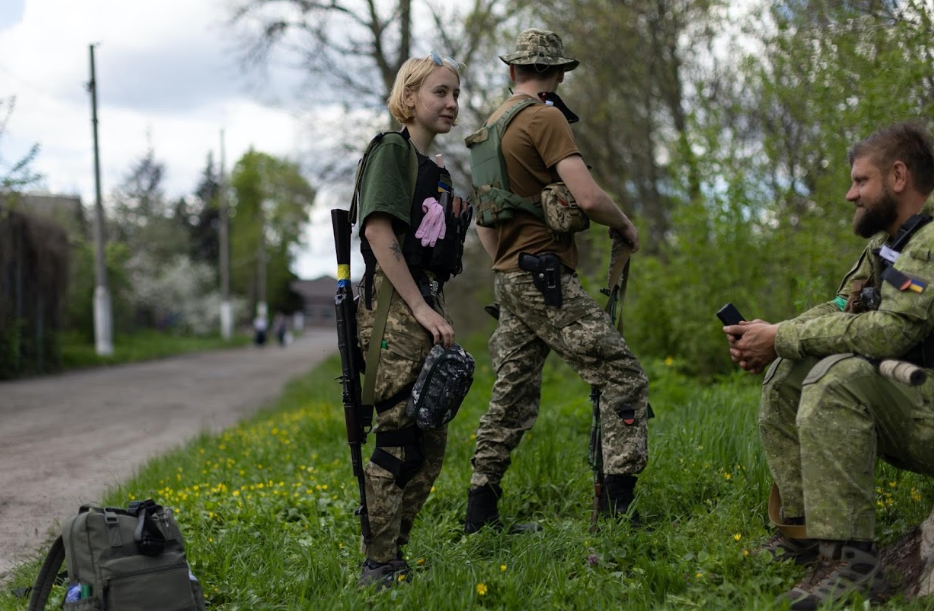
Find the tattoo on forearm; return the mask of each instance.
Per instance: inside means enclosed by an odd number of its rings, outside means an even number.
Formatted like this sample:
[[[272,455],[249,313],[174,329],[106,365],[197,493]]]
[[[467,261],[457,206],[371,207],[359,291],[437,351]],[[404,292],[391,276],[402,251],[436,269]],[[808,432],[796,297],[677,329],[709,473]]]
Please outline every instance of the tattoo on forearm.
[[[394,240],[390,248],[390,249],[394,256],[397,261],[401,261],[404,259],[401,247],[398,242]]]

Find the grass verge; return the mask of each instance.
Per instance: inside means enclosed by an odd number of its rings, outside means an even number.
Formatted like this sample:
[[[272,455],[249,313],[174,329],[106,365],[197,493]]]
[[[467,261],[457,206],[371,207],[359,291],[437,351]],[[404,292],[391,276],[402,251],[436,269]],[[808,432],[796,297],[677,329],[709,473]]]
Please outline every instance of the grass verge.
[[[65,370],[142,361],[166,357],[179,354],[248,345],[251,339],[248,335],[236,335],[229,341],[223,339],[220,335],[203,337],[180,336],[154,330],[141,330],[131,335],[120,335],[115,338],[113,356],[98,356],[94,344],[73,334],[66,335],[62,338],[61,347],[62,368]]]
[[[417,522],[405,556],[415,570],[410,582],[381,595],[355,587],[359,569],[357,489],[351,474],[338,384],[339,363],[336,357],[287,387],[277,405],[217,436],[203,436],[182,449],[158,459],[101,501],[114,506],[149,497],[175,509],[187,539],[192,569],[205,586],[209,609],[225,610],[490,609],[775,609],[774,598],[802,577],[794,566],[774,566],[748,552],[769,533],[765,516],[769,479],[756,436],[757,380],[739,376],[706,386],[678,375],[673,365],[648,363],[655,419],[650,424],[651,463],[641,477],[636,505],[648,529],[610,523],[597,534],[588,532],[592,487],[586,459],[590,408],[587,388],[563,363],[550,359],[544,374],[542,413],[533,432],[525,436],[503,485],[506,494],[499,507],[505,519],[538,520],[545,528],[539,535],[513,536],[484,531],[468,538],[461,534],[475,429],[487,403],[493,378],[485,351],[478,347],[478,367],[473,390],[450,428],[445,467]],[[880,533],[883,544],[925,519],[934,500],[934,485],[928,479],[882,466],[878,471]],[[18,571],[13,586],[27,585],[37,568],[29,564]],[[0,609],[25,609],[25,602],[0,594]],[[887,602],[886,609],[927,609],[930,603]]]

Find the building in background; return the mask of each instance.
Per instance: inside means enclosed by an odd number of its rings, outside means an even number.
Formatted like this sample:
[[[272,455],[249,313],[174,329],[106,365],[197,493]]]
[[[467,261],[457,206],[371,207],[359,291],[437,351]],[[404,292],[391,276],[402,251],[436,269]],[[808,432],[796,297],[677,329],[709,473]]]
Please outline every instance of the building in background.
[[[337,280],[329,275],[313,280],[300,280],[290,283],[291,290],[301,296],[304,304],[303,310],[305,327],[316,327],[333,326],[335,322],[335,315],[334,302]]]

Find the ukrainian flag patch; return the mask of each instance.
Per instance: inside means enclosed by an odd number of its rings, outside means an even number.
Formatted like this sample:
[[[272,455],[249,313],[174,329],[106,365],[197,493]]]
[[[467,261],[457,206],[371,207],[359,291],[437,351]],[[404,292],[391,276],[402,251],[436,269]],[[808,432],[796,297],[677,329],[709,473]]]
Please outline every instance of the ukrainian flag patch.
[[[900,291],[911,291],[917,293],[923,293],[926,287],[927,282],[917,278],[909,276],[897,270],[893,267],[889,267],[882,275],[882,279],[892,285]]]

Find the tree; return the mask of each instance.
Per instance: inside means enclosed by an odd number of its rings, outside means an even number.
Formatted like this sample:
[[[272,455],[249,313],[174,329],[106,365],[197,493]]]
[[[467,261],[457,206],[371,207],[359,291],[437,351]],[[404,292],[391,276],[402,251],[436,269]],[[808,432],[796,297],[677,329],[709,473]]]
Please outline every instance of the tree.
[[[0,156],[0,200],[13,193],[36,183],[41,179],[41,175],[34,172],[30,166],[38,154],[39,150],[39,145],[35,143],[25,155],[10,164],[4,169],[5,164]],[[15,108],[16,98],[12,96],[7,98],[0,98],[0,142],[7,123]]]
[[[194,206],[188,210],[186,218],[191,244],[191,256],[194,261],[207,263],[217,270],[218,266],[220,248],[219,244],[220,218],[220,213],[217,200],[220,187],[218,171],[215,167],[213,159],[213,154],[209,152],[206,160],[206,164],[194,194]]]
[[[231,207],[231,290],[247,297],[251,311],[255,311],[256,304],[265,298],[271,311],[280,310],[294,311],[298,305],[289,288],[289,283],[297,278],[291,269],[295,259],[296,248],[302,244],[302,232],[315,198],[315,190],[302,175],[297,163],[250,149],[236,164],[231,174],[231,185],[234,197]]]

